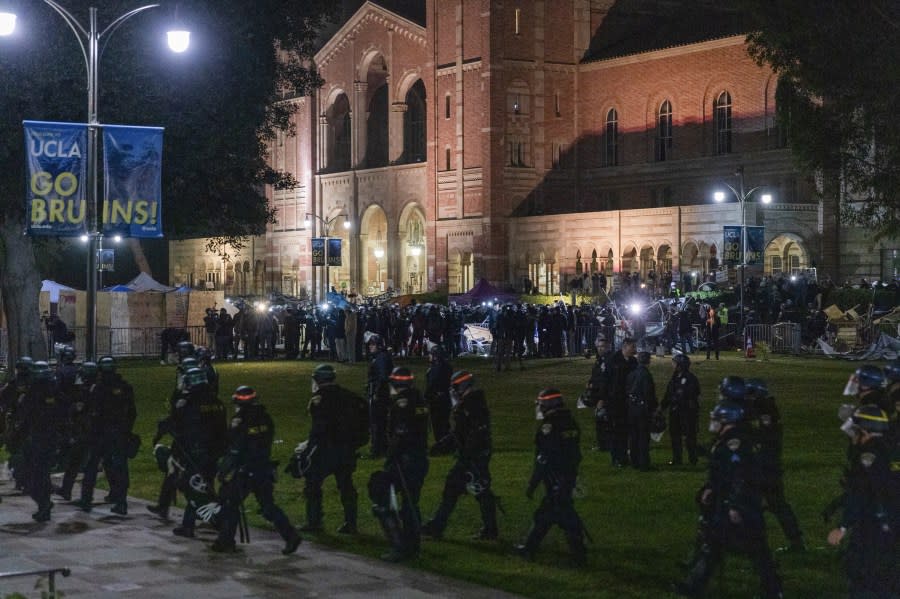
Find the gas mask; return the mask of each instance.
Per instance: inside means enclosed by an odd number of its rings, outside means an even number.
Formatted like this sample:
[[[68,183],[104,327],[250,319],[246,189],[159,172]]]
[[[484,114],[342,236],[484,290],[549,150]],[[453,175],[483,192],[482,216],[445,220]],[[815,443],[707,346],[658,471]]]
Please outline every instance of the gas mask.
[[[843,393],[844,396],[854,396],[858,395],[859,391],[859,382],[858,378],[856,374],[852,374],[848,380]]]
[[[536,403],[535,408],[535,419],[539,421],[544,419],[544,414],[539,404]]]
[[[457,390],[452,387],[449,392],[449,396],[451,401],[451,407],[454,408],[460,404],[461,398]]]
[[[852,417],[846,419],[840,428],[841,431],[843,432],[854,442],[857,438],[859,433],[859,429],[853,421]]]
[[[317,393],[319,389],[319,385],[315,379],[314,378],[311,382],[311,391],[314,395],[315,394]]]

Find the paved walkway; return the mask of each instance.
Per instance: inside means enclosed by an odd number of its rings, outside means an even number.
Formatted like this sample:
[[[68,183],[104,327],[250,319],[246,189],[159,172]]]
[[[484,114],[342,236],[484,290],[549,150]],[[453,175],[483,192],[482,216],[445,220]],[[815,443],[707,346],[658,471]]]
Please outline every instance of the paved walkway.
[[[431,597],[504,598],[512,595],[458,581],[317,546],[306,540],[294,556],[281,556],[282,541],[275,532],[252,529],[252,544],[230,555],[213,554],[200,540],[179,538],[170,533],[175,524],[159,520],[145,509],[146,501],[129,500],[129,516],[112,515],[108,505],[100,505],[88,514],[67,503],[57,502],[50,522],[39,524],[30,519],[36,505],[27,497],[16,495],[10,482],[0,482],[0,572],[22,571],[61,567],[71,568],[71,577],[57,576],[56,587],[67,598],[203,599],[314,597],[342,598],[385,597],[408,599]],[[35,588],[37,577],[0,578],[0,596],[18,592],[31,599],[41,595]],[[203,529],[197,531],[202,540],[211,541],[214,537],[213,530]]]

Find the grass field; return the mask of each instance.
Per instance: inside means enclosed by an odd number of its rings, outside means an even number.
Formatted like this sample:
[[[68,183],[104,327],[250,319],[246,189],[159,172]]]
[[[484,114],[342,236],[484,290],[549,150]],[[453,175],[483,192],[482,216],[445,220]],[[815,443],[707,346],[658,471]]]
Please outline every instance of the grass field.
[[[534,399],[540,389],[554,385],[562,390],[572,408],[589,375],[592,361],[580,357],[525,362],[525,369],[495,373],[485,358],[459,358],[453,366],[473,371],[486,392],[492,413],[495,453],[491,466],[496,490],[506,511],[500,518],[501,540],[488,543],[468,540],[480,525],[476,502],[462,497],[442,541],[424,540],[421,558],[410,566],[533,597],[670,597],[669,584],[682,576],[678,564],[691,551],[697,514],[693,497],[704,476],[705,459],[698,467],[669,468],[670,450],[667,436],[652,448],[652,461],[661,469],[646,473],[611,468],[608,454],[592,453],[593,419],[589,410],[576,411],[583,432],[580,480],[586,495],[575,504],[595,541],[589,545],[588,568],[578,570],[568,565],[568,549],[558,528],[547,537],[535,562],[527,562],[511,554],[511,545],[522,540],[539,497],[529,502],[523,495],[533,459]],[[785,423],[785,463],[787,496],[798,516],[809,547],[807,553],[778,555],[787,597],[840,597],[843,585],[837,553],[824,542],[828,527],[818,514],[836,492],[846,444],[836,416],[844,383],[856,364],[819,358],[773,357],[767,361],[747,361],[733,353],[717,361],[694,360],[693,369],[702,384],[701,430],[706,431],[707,413],[715,401],[718,382],[728,374],[765,378],[779,403]],[[285,464],[294,446],[305,438],[309,423],[305,408],[310,394],[309,375],[316,362],[279,361],[218,364],[223,400],[240,383],[254,386],[276,420],[275,458]],[[119,370],[135,387],[138,400],[138,431],[145,442],[140,455],[132,463],[132,495],[155,500],[161,476],[152,460],[149,444],[158,418],[162,416],[174,379],[174,367],[147,363],[124,363]],[[360,495],[360,535],[354,539],[332,533],[343,522],[338,495],[331,479],[325,485],[326,532],[315,539],[319,543],[358,554],[377,556],[387,548],[379,527],[369,511],[364,482],[380,462],[361,460],[355,479]],[[711,583],[709,597],[754,597],[758,581],[747,560],[732,556]],[[276,499],[296,524],[303,524],[302,482],[283,475],[276,486]],[[421,504],[426,519],[436,507],[451,457],[432,458]],[[361,393],[367,365],[336,365],[339,383]],[[651,368],[660,396],[671,373],[671,360],[654,357]],[[769,544],[775,548],[785,543],[777,522],[768,516]],[[422,358],[405,362],[421,382],[427,366]],[[708,442],[709,434],[701,431],[701,442]],[[251,523],[266,525],[259,515]]]

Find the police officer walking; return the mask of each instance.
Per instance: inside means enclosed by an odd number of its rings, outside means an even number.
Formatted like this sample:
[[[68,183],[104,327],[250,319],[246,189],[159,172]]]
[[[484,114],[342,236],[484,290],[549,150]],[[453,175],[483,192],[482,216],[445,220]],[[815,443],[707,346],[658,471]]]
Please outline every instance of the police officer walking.
[[[563,529],[575,564],[582,565],[586,563],[585,533],[581,519],[574,508],[573,497],[580,462],[582,457],[580,449],[580,430],[570,411],[564,406],[563,397],[559,390],[550,388],[541,391],[537,398],[536,417],[539,422],[535,435],[535,457],[532,475],[526,489],[526,497],[531,499],[538,485],[543,484],[545,489],[544,497],[534,514],[531,528],[524,542],[515,546],[516,553],[531,560],[552,525],[556,524]]]
[[[91,511],[98,466],[102,460],[109,487],[109,499],[113,503],[112,512],[121,515],[127,514],[127,495],[129,484],[128,456],[132,430],[136,417],[136,410],[133,389],[116,371],[116,363],[112,356],[103,356],[98,361],[99,375],[91,390],[89,403],[96,411],[94,426],[94,444],[84,472],[79,507],[85,511]]]
[[[698,494],[701,513],[701,528],[698,534],[698,550],[691,564],[685,581],[675,584],[674,589],[678,594],[691,597],[702,596],[711,576],[724,557],[725,551],[735,551],[747,554],[760,577],[764,599],[782,598],[782,586],[767,542],[760,494],[758,488],[760,473],[759,463],[754,450],[752,434],[746,420],[743,404],[746,394],[745,382],[740,377],[728,376],[720,384],[720,400],[710,415],[710,431],[717,435],[710,453],[708,479]]]
[[[26,449],[29,477],[27,488],[29,494],[37,505],[38,511],[31,515],[36,522],[47,522],[50,518],[50,511],[53,505],[51,501],[51,469],[56,459],[60,432],[65,422],[65,405],[60,395],[53,371],[45,361],[36,361],[31,367],[31,383],[24,404],[24,422],[28,437]]]
[[[373,504],[373,513],[380,522],[391,545],[391,550],[382,556],[384,560],[395,562],[417,557],[420,548],[421,530],[421,515],[418,506],[420,494],[428,469],[427,443],[428,421],[428,410],[421,393],[413,386],[414,377],[407,367],[396,367],[390,374],[390,402],[387,415],[387,452],[383,471],[374,473],[369,482],[369,491]],[[391,507],[391,488],[400,499],[399,514]]]
[[[389,378],[394,367],[392,358],[385,345],[384,339],[380,335],[374,334],[369,337],[367,344],[370,358],[367,381],[367,398],[369,405],[369,414],[371,445],[370,458],[384,457],[387,442],[386,435],[386,419],[390,400]]]
[[[216,552],[232,552],[236,549],[234,538],[241,516],[241,507],[246,496],[252,492],[255,496],[264,518],[272,523],[285,542],[282,552],[285,556],[294,553],[302,542],[302,538],[283,511],[274,502],[274,465],[270,458],[275,429],[273,421],[263,405],[259,402],[255,390],[248,386],[239,386],[231,397],[236,408],[230,424],[228,451],[219,464],[217,477],[222,483],[220,494],[222,506],[219,523],[219,535],[210,548]]]
[[[610,451],[611,424],[607,405],[611,388],[613,352],[604,333],[598,333],[595,343],[595,347],[597,352],[596,361],[592,368],[591,375],[584,396],[586,400],[585,406],[595,408],[595,428],[596,442],[593,448],[598,451]]]
[[[34,362],[30,356],[22,356],[15,363],[15,376],[0,389],[0,407],[3,417],[3,442],[9,455],[8,466],[12,471],[16,489],[21,490],[26,489],[28,478],[25,451],[28,433],[25,421],[25,403],[31,383],[31,368]]]
[[[658,406],[653,378],[648,368],[652,357],[648,351],[642,351],[637,354],[637,367],[629,373],[626,382],[628,404],[627,409],[627,421],[629,436],[629,453],[632,466],[641,471],[647,471],[651,470],[650,459],[650,432],[651,420],[656,411]]]
[[[701,393],[699,380],[690,370],[690,357],[685,353],[676,353],[672,359],[674,370],[661,403],[661,409],[669,411],[669,427],[672,449],[672,458],[669,465],[681,465],[683,457],[683,447],[687,449],[688,460],[691,465],[695,465],[698,459],[697,444],[697,435],[700,397]]]
[[[423,534],[440,539],[459,497],[470,491],[479,504],[483,527],[474,535],[473,540],[492,540],[498,537],[496,497],[491,489],[491,477],[489,466],[492,453],[492,442],[490,416],[484,392],[476,388],[473,375],[467,371],[458,371],[452,375],[450,393],[452,407],[450,430],[446,436],[437,440],[431,451],[431,455],[440,455],[455,449],[457,459],[446,478],[441,502],[436,512],[423,527]]]
[[[755,433],[762,477],[761,479],[764,508],[774,514],[782,528],[789,544],[785,549],[791,551],[804,551],[805,547],[802,534],[796,515],[785,497],[784,484],[784,474],[782,462],[783,440],[783,429],[778,408],[774,397],[770,395],[767,384],[762,379],[747,379],[744,384],[747,391],[747,405],[755,422]]]
[[[362,404],[362,399],[336,383],[336,372],[331,364],[319,364],[312,373],[312,395],[308,407],[311,423],[308,444],[309,466],[305,472],[306,524],[300,528],[300,532],[320,532],[323,528],[322,484],[328,476],[333,475],[339,491],[344,513],[344,522],[337,531],[343,534],[357,534],[358,495],[352,477],[357,465],[356,448],[356,427],[351,424],[359,415],[358,405]]]
[[[628,427],[628,396],[627,380],[629,373],[637,367],[636,355],[636,341],[631,338],[625,338],[619,351],[615,352],[611,359],[611,371],[608,397],[605,404],[611,427],[610,452],[613,465],[617,467],[627,466],[629,462],[628,453],[629,432]]]
[[[452,372],[452,367],[442,346],[434,343],[429,352],[431,364],[426,373],[425,397],[429,410],[433,436],[434,440],[441,440],[449,434],[451,413],[450,384]]]
[[[96,362],[88,361],[80,365],[74,386],[74,394],[68,406],[68,432],[70,439],[67,452],[62,463],[64,467],[64,474],[61,486],[53,491],[67,501],[71,500],[71,495],[77,475],[81,471],[85,458],[89,456],[92,443],[95,411],[90,402],[90,391],[96,380],[98,371]]]

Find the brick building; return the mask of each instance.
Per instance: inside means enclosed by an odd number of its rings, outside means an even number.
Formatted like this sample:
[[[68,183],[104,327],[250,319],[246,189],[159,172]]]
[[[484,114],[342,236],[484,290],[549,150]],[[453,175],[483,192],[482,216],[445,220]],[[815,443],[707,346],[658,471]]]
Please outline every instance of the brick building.
[[[390,285],[404,293],[440,289],[459,294],[482,276],[499,285],[555,293],[585,273],[671,272],[675,278],[712,271],[721,265],[724,226],[744,223],[765,226],[765,260],[758,272],[777,273],[813,267],[835,278],[860,275],[880,278],[893,264],[891,251],[837,225],[837,202],[820,200],[812,182],[797,173],[776,115],[777,77],[748,56],[739,17],[706,0],[647,2],[639,0],[390,0],[362,3],[323,44],[315,59],[326,84],[312,97],[284,97],[297,105],[296,136],[279,138],[269,150],[273,166],[293,172],[300,185],[289,191],[268,190],[278,221],[250,245],[254,254],[225,263],[203,253],[203,240],[172,243],[169,277],[173,283],[209,282],[229,293],[280,292],[321,297],[325,285],[371,295]],[[341,266],[312,267],[310,238],[342,237]],[[713,203],[715,189],[725,190],[725,203]],[[770,205],[760,203],[764,192],[775,199]]]

